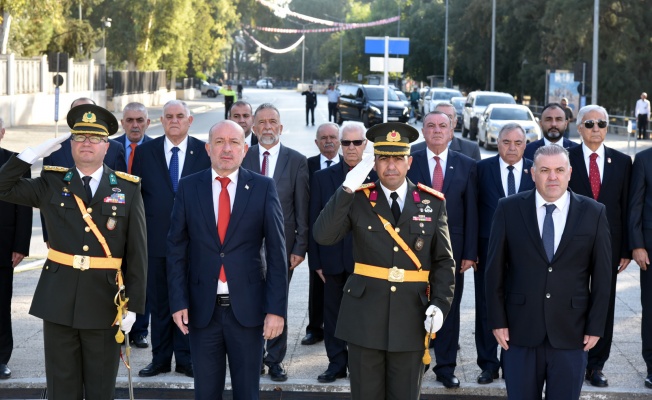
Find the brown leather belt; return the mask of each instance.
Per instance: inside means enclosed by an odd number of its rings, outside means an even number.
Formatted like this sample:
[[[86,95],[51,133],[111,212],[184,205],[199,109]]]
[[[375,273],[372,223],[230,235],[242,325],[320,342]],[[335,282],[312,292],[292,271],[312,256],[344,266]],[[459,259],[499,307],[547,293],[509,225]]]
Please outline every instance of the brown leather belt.
[[[428,282],[429,274],[430,271],[424,270],[406,270],[395,267],[391,268],[380,267],[359,263],[355,263],[354,274],[385,280],[392,282]]]
[[[56,263],[72,267],[83,271],[89,269],[106,269],[119,270],[122,263],[122,258],[93,257],[82,255],[72,255],[60,252],[53,249],[49,249],[48,256],[47,258]]]

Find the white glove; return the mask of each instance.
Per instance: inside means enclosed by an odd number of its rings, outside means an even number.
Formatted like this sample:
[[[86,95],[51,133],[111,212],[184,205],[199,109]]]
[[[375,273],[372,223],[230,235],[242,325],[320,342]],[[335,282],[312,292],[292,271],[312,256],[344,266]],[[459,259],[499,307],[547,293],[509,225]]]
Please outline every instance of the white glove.
[[[68,132],[58,137],[47,140],[40,144],[36,146],[27,148],[19,154],[18,158],[25,162],[30,164],[34,164],[38,159],[43,158],[48,156],[55,151],[61,148],[61,143],[65,141],[70,139],[71,134],[72,133]]]
[[[130,332],[132,327],[136,320],[136,314],[135,312],[127,311],[127,313],[124,317],[122,321],[122,325],[121,329],[127,334]]]
[[[347,188],[354,192],[363,184],[374,165],[375,158],[373,155],[364,153],[361,161],[350,171],[349,171],[343,184],[343,187]]]
[[[427,333],[434,333],[438,331],[442,327],[443,323],[443,313],[438,307],[434,305],[430,305],[425,313],[427,317],[424,322],[424,326]]]

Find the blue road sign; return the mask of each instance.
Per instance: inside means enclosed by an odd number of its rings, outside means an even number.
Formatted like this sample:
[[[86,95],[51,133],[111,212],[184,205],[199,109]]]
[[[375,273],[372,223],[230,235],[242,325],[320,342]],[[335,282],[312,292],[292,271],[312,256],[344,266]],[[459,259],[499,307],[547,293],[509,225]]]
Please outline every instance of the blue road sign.
[[[409,55],[409,38],[399,38],[389,37],[389,55]],[[385,37],[365,37],[365,54],[385,54]]]

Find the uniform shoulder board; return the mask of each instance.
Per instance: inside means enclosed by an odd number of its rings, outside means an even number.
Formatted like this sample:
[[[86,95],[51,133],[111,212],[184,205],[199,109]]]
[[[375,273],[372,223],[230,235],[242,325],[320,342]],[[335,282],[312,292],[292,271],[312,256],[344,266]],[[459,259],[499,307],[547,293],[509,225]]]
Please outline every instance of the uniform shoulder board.
[[[418,187],[421,191],[426,192],[442,200],[446,200],[444,194],[432,188],[422,184],[423,183],[418,183],[417,187]]]
[[[375,183],[371,182],[369,183],[364,184],[359,188],[355,191],[361,191],[367,189],[373,189],[376,187]]]
[[[115,175],[120,178],[128,181],[136,183],[140,182],[140,177],[126,173],[119,171],[114,171]]]
[[[58,166],[54,166],[47,165],[43,166],[43,168],[44,171],[63,172],[68,172],[69,170],[69,168]]]

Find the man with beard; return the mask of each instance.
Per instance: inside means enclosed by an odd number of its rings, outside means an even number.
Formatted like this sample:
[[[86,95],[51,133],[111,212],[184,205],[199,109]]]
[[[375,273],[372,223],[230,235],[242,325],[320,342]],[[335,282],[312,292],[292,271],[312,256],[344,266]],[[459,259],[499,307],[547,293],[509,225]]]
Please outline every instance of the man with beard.
[[[543,146],[552,144],[561,145],[565,148],[569,149],[579,145],[578,144],[563,137],[563,134],[569,121],[568,121],[562,105],[558,103],[549,103],[542,110],[540,121],[540,126],[544,137],[527,145],[523,157],[527,159],[532,160],[537,149]]]
[[[255,134],[252,134],[253,118],[253,111],[250,103],[243,101],[236,101],[231,107],[229,114],[229,119],[235,122],[242,127],[245,133],[245,144],[249,147],[257,144],[258,140]]]

